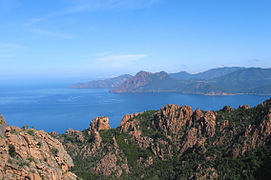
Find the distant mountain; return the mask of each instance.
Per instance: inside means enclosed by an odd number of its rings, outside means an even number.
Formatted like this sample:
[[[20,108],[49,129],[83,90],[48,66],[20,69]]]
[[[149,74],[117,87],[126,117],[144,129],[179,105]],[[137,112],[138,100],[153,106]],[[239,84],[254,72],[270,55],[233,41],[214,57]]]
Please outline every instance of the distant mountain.
[[[131,78],[132,76],[128,74],[126,74],[113,78],[111,78],[103,80],[97,80],[91,81],[87,83],[80,83],[72,85],[68,88],[112,88],[117,87],[127,80]]]
[[[174,78],[170,75],[163,71],[158,73],[153,73],[141,71],[131,78],[119,86],[111,90],[110,92],[115,93],[126,93],[149,92],[177,92],[185,94],[196,94],[215,95],[238,94],[271,94],[271,69],[253,68],[239,68],[223,68],[221,69],[215,69],[200,73],[205,79],[201,78],[189,79],[183,80]],[[212,76],[217,78],[207,78],[208,73],[210,77]]]
[[[207,80],[217,78],[231,73],[239,70],[246,69],[242,67],[224,67],[222,68],[216,68],[212,69],[202,72],[195,74],[191,74],[184,71],[178,72],[179,73],[174,73],[168,74],[173,78],[174,78],[182,80],[200,79]]]
[[[242,69],[226,75],[208,81],[208,83],[212,85],[212,86],[219,87],[223,92],[230,93],[238,93],[259,94],[271,94],[271,69],[253,68],[245,68],[247,69]]]
[[[186,80],[193,79],[194,75],[186,72],[184,71],[180,71],[182,72],[174,73],[170,73],[169,75],[173,78],[179,79],[182,80]]]
[[[70,86],[72,88],[113,88],[109,91],[112,93],[128,93],[151,92],[176,92],[186,94],[220,95],[239,94],[252,94],[271,95],[271,69],[234,67],[225,67],[223,68],[218,68],[195,74],[190,74],[186,72],[182,72],[169,74],[164,71],[154,73],[143,71],[138,72],[135,76],[128,75],[124,75],[109,79],[92,81],[88,83],[81,83]]]
[[[170,77],[167,73],[163,71],[155,73],[145,72],[146,71],[141,71],[127,81],[126,81],[121,85],[111,90],[110,91],[110,92],[115,93],[126,93],[147,92],[176,92],[181,88],[185,87],[186,83],[185,81],[178,80]]]

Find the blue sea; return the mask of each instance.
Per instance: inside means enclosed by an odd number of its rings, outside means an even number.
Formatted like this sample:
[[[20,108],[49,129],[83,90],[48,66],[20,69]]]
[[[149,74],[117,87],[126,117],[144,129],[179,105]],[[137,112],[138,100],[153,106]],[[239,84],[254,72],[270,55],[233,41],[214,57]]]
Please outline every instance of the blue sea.
[[[71,89],[63,87],[56,87],[52,86],[48,87],[32,87],[34,86],[24,87],[15,86],[13,87],[0,88],[0,112],[4,117],[9,125],[22,127],[24,125],[33,126],[37,129],[42,129],[48,132],[55,131],[59,133],[63,133],[69,128],[77,130],[87,129],[92,119],[98,116],[108,116],[109,118],[111,127],[117,127],[121,121],[122,117],[127,113],[131,113],[142,112],[146,110],[157,110],[166,105],[167,104],[190,105],[193,109],[199,108],[205,110],[219,110],[225,105],[229,105],[232,107],[236,108],[240,105],[247,104],[254,106],[271,97],[269,96],[242,95],[226,96],[214,96],[192,95],[185,95],[177,93],[149,93],[127,94],[113,94],[108,92],[108,89]]]

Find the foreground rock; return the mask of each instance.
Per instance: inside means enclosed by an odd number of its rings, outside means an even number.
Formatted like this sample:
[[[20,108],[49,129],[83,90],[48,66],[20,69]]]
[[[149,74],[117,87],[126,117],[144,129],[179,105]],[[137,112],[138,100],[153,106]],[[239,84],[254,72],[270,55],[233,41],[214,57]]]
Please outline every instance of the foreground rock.
[[[74,165],[72,160],[65,150],[61,143],[42,130],[38,131],[34,129],[23,129],[16,127],[11,126],[5,128],[4,134],[4,138],[0,138],[0,179],[13,180],[17,179],[20,180],[22,179],[39,180],[45,179],[50,180],[58,180],[62,179],[69,180],[75,180],[76,176],[69,171]],[[4,129],[1,128],[0,133],[1,131]]]

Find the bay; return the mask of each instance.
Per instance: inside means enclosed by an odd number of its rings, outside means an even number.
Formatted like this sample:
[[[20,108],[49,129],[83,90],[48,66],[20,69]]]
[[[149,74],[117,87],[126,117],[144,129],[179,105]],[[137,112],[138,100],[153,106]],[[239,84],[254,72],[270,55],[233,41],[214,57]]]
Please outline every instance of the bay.
[[[148,93],[126,94],[113,94],[108,92],[108,89],[73,89],[58,87],[8,87],[0,89],[0,112],[4,117],[9,125],[22,127],[24,125],[33,126],[37,129],[42,129],[48,132],[55,131],[59,133],[63,133],[69,128],[77,130],[87,129],[92,119],[98,116],[105,116],[109,117],[110,125],[114,128],[118,126],[123,116],[127,113],[131,113],[142,112],[148,110],[157,110],[167,104],[190,105],[194,111],[197,107],[203,110],[218,110],[222,108],[226,105],[236,108],[240,105],[248,104],[252,107],[271,97],[269,96],[244,95],[222,96],[187,95],[176,93]]]

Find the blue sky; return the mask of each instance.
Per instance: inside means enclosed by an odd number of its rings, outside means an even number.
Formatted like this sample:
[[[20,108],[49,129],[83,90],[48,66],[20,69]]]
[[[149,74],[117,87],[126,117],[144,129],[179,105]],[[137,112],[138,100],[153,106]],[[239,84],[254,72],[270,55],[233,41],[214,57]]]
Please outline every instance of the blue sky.
[[[98,78],[110,77],[125,73],[134,74],[138,71],[143,70],[154,72],[163,70],[170,72],[187,71],[193,73],[217,67],[228,66],[244,66],[271,67],[271,0],[265,0],[45,0],[0,0],[0,82],[6,82],[12,80],[50,80],[83,81]]]

